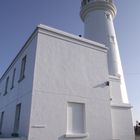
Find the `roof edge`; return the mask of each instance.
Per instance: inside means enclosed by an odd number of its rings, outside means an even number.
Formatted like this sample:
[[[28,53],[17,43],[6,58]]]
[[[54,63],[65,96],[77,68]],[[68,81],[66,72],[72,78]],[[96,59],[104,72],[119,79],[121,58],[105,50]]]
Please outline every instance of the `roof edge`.
[[[38,32],[37,33],[37,28],[34,29],[34,30],[27,40],[17,54],[13,59],[8,67],[5,71],[0,78],[0,83],[2,80],[10,69],[11,69],[12,65],[14,65],[17,60],[22,53],[28,46],[28,45],[31,41],[37,34]]]
[[[79,37],[79,36],[68,33],[61,30],[50,27],[42,24],[39,24],[37,27],[39,32],[43,33],[40,31],[48,31],[44,33],[46,33],[50,32],[51,33],[62,36],[66,38],[73,39],[73,40],[85,43],[93,47],[90,48],[94,48],[99,49],[103,51],[107,52],[108,48],[103,44],[93,41],[90,40],[83,37]]]

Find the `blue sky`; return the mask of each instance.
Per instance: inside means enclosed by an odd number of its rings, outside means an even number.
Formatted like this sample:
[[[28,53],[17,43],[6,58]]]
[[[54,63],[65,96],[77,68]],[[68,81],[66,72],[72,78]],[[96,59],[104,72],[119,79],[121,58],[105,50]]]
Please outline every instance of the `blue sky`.
[[[36,26],[41,23],[76,35],[83,34],[83,24],[79,16],[80,6],[80,0],[0,0],[0,77],[8,66],[12,60],[16,55],[30,35]],[[139,112],[140,104],[140,73],[140,30],[140,7],[139,9],[140,4],[140,0],[114,0],[117,7],[118,11],[117,15],[114,21],[117,36],[120,52],[123,67],[127,89],[129,100],[133,107],[133,121],[140,120],[140,110]]]

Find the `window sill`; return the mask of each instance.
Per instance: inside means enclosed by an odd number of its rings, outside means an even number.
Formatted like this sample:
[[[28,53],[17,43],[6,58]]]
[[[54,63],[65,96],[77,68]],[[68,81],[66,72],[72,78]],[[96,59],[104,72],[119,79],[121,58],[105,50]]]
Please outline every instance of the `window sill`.
[[[65,136],[67,138],[81,138],[88,137],[88,133],[66,133]]]
[[[19,134],[17,133],[12,133],[11,136],[14,137],[19,137]]]
[[[6,92],[2,95],[5,96],[6,96],[8,92]]]
[[[24,75],[23,77],[22,77],[18,80],[18,84],[19,83],[26,78],[25,77]]]
[[[10,89],[12,90],[14,87],[13,85]]]

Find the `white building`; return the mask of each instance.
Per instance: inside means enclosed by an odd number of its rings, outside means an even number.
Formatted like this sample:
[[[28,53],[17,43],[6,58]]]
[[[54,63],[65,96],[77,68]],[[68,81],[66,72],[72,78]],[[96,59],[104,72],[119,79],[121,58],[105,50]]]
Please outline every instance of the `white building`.
[[[80,15],[85,24],[85,38],[75,36],[65,32],[48,27],[44,25],[39,25],[32,34],[3,75],[0,80],[0,131],[1,137],[7,138],[10,137],[19,137],[19,139],[32,140],[68,140],[66,139],[78,140],[134,140],[134,136],[131,113],[131,106],[128,101],[125,86],[119,53],[117,43],[113,22],[113,19],[116,13],[116,8],[111,0],[83,0],[82,2]]]

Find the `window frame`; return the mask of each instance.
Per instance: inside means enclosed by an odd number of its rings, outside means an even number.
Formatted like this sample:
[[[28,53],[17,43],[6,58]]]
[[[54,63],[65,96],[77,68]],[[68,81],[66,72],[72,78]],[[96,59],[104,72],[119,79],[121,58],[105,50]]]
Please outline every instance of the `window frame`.
[[[12,78],[11,85],[11,89],[15,88],[14,87],[15,80],[16,68],[14,68]]]
[[[85,106],[85,103],[77,102],[67,102],[67,128],[66,132],[65,137],[70,138],[83,138],[88,136],[88,133],[86,133],[86,112],[85,108],[86,110]],[[75,132],[75,125],[74,127],[72,126],[73,127],[72,129],[74,130],[68,130],[71,129],[71,125],[74,125],[72,124],[69,126],[70,125],[68,124],[72,122],[69,122],[69,120],[70,119],[71,121],[71,119],[71,117],[73,121],[73,119],[76,119],[72,117],[74,117],[75,117],[76,114],[73,114],[75,112],[72,112],[72,113],[72,115],[69,111],[69,109],[72,107],[72,110],[72,111],[74,111],[73,109],[75,109],[71,106],[74,106],[74,104],[77,105],[75,104],[80,105],[81,105],[82,108],[82,112],[79,113],[83,115],[81,121],[83,121],[82,123],[83,127],[77,131],[77,129]],[[69,119],[69,116],[70,114],[71,116],[70,117]],[[77,109],[77,106],[76,107]]]
[[[20,70],[19,81],[17,82],[21,82],[25,77],[26,63],[27,59],[27,55],[26,55],[22,58]]]
[[[6,79],[5,87],[4,96],[8,93],[8,89],[9,81],[9,75]]]
[[[21,108],[22,104],[20,103],[19,102],[16,106],[15,115],[14,125],[13,129],[13,133],[11,135],[14,137],[18,137],[19,135],[20,119],[21,117]]]
[[[4,118],[4,112],[5,111],[1,112],[0,123],[0,136],[2,134],[2,130]]]

